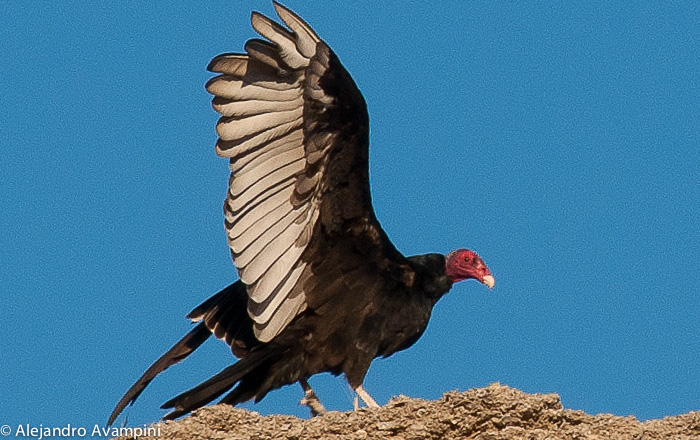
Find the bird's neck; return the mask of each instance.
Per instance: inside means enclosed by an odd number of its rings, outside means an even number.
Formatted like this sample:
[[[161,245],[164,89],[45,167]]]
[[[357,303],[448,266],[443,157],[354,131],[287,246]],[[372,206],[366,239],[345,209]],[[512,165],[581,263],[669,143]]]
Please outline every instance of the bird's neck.
[[[442,254],[433,253],[408,257],[409,262],[416,274],[414,288],[432,299],[436,302],[451,289],[453,282],[446,274],[445,258]]]

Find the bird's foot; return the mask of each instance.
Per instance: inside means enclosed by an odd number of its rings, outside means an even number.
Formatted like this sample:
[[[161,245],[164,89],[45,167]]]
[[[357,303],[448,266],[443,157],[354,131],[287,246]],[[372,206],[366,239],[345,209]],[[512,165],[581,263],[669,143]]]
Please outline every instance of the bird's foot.
[[[320,401],[315,393],[306,380],[300,380],[300,383],[304,391],[305,395],[299,402],[300,405],[306,405],[310,410],[312,418],[313,417],[324,414],[327,412],[325,408]]]
[[[325,408],[321,403],[319,399],[312,392],[312,396],[306,396],[299,401],[299,404],[307,406],[310,410],[312,418],[313,417],[324,414],[327,412]]]

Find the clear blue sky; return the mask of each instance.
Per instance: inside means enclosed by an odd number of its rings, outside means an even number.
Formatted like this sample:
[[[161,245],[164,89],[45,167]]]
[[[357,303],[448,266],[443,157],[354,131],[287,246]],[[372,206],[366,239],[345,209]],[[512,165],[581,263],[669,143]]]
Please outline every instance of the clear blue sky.
[[[497,278],[494,292],[475,282],[460,283],[437,306],[427,332],[412,349],[373,364],[364,385],[382,405],[395,393],[434,400],[448,390],[480,387],[496,381],[531,392],[559,393],[566,407],[649,419],[700,408],[700,2],[549,2],[502,6],[501,2],[387,2],[370,6],[341,0],[315,4],[290,0],[287,4],[307,20],[337,53],[367,98],[371,121],[371,180],[376,213],[395,245],[408,255],[470,246],[482,255]],[[190,328],[184,314],[236,278],[221,223],[228,164],[214,153],[216,116],[204,87],[207,61],[221,52],[239,51],[254,33],[248,21],[252,9],[273,15],[271,2],[258,0],[199,3],[87,2],[0,3],[0,206],[0,305],[3,335],[0,339],[0,425],[88,426],[104,423],[117,400],[149,364]],[[197,353],[155,380],[128,413],[130,426],[155,421],[163,414],[159,404],[224,368],[232,359],[226,346],[212,339]],[[353,398],[343,379],[323,375],[310,381],[328,408],[350,410]],[[264,413],[307,414],[295,385],[272,393],[255,409]]]

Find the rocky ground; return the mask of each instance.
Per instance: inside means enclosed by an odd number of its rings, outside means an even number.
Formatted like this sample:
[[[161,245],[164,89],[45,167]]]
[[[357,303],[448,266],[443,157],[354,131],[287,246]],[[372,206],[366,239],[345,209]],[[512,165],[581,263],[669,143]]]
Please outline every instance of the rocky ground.
[[[632,417],[623,417],[606,414],[590,415],[581,411],[564,409],[557,394],[526,394],[518,390],[498,384],[493,384],[485,388],[464,392],[448,392],[438,401],[428,401],[400,396],[379,409],[364,409],[354,412],[331,412],[323,416],[306,420],[290,416],[262,416],[257,413],[222,405],[206,407],[181,420],[159,424],[160,436],[138,438],[169,439],[225,439],[229,440],[268,439],[292,440],[313,439],[345,440],[376,439],[406,440],[429,439],[470,439],[493,440],[528,439],[603,440],[645,440],[662,439],[679,440],[700,439],[700,411],[643,423]]]

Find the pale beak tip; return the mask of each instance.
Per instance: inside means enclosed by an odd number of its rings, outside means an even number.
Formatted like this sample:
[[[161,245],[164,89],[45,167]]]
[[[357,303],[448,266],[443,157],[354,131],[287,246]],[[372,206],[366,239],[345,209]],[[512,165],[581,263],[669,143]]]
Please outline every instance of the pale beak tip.
[[[492,275],[488,275],[483,277],[482,282],[485,285],[490,289],[494,289],[493,288],[495,284],[495,280],[493,276]]]

